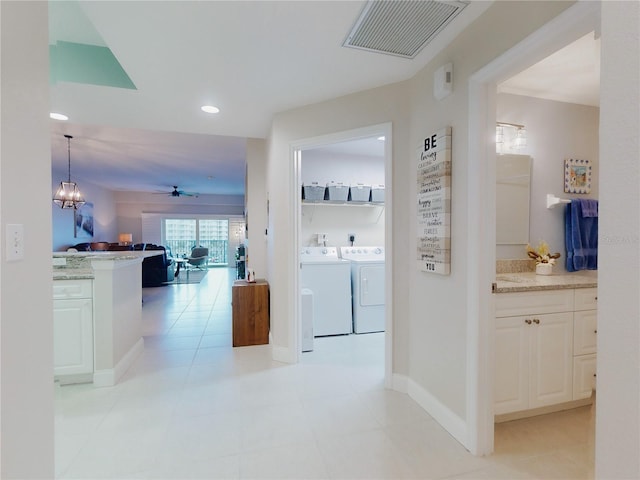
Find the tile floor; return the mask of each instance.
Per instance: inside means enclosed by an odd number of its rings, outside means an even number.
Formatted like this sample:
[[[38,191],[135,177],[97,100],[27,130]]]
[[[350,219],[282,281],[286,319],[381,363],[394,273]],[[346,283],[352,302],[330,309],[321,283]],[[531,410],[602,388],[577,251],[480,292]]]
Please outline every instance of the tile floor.
[[[593,407],[586,407],[561,413],[496,426],[496,453],[488,457],[473,457],[406,395],[383,389],[384,334],[374,334],[316,339],[313,352],[304,354],[299,365],[287,365],[272,361],[268,346],[231,348],[231,286],[234,270],[212,269],[201,283],[144,289],[143,315],[145,350],[118,385],[102,389],[80,384],[56,388],[56,477],[64,479],[265,479],[401,479],[538,479],[593,478]]]

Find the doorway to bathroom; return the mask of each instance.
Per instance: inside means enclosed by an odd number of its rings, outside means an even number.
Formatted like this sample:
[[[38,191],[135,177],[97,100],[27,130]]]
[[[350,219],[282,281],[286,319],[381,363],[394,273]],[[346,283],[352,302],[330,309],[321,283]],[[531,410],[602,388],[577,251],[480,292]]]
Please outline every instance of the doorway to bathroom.
[[[482,258],[487,252],[496,252],[495,216],[488,217],[484,210],[494,211],[496,175],[495,166],[495,143],[485,141],[495,134],[497,106],[498,85],[546,57],[596,29],[598,22],[598,4],[576,4],[525,40],[477,72],[470,78],[469,91],[469,155],[479,161],[471,163],[473,171],[469,175],[468,189],[470,193],[469,218],[480,220],[469,225],[469,236],[477,239],[468,253],[471,258]],[[492,295],[486,287],[495,280],[495,253],[484,260],[469,266],[469,291],[479,293],[471,299],[470,305],[472,313],[469,317],[468,353],[470,357],[477,360],[469,364],[468,385],[470,395],[476,399],[469,402],[470,445],[477,454],[490,454],[494,449],[494,416],[493,412],[494,384],[494,322],[495,314]]]

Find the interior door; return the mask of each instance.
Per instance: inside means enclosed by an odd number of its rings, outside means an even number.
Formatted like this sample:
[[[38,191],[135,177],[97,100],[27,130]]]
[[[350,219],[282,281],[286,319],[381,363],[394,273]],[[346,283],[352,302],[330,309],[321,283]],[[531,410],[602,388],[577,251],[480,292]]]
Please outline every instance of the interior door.
[[[385,268],[383,264],[377,264],[373,265],[364,265],[359,269],[360,289],[360,297],[359,301],[361,306],[371,306],[384,305],[385,301]]]

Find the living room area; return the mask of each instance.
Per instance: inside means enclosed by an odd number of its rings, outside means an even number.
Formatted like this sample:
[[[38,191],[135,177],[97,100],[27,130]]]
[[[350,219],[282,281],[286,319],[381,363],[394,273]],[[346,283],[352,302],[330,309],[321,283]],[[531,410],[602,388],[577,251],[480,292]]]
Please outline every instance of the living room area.
[[[77,209],[64,209],[52,204],[53,252],[77,251],[82,252],[144,251],[161,250],[162,254],[146,257],[143,266],[143,287],[154,287],[172,283],[198,283],[209,268],[225,267],[236,268],[236,250],[245,243],[244,195],[199,195],[195,197],[178,198],[150,193],[114,191],[87,180],[78,181],[86,202]],[[64,173],[52,171],[52,193]]]

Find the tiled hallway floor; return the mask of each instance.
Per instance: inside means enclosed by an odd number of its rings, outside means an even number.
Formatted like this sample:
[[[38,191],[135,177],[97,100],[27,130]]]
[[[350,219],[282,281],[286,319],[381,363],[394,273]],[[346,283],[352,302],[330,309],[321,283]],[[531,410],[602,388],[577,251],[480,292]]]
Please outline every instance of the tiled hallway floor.
[[[201,283],[144,289],[143,317],[145,350],[118,385],[104,389],[82,384],[56,388],[56,474],[58,478],[94,479],[101,478],[148,479],[250,479],[254,478],[291,479],[366,479],[381,478],[538,479],[593,478],[593,416],[591,407],[496,426],[496,453],[489,457],[473,457],[406,395],[383,388],[384,334],[374,334],[316,339],[313,352],[304,354],[299,364],[289,365],[273,362],[269,346],[231,348],[231,286],[234,270],[212,269]]]

